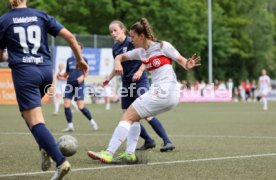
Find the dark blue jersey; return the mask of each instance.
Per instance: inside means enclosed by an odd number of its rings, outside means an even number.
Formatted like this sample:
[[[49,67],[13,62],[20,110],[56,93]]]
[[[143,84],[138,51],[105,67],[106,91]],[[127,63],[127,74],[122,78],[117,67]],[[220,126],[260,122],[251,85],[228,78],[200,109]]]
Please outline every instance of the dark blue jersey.
[[[74,56],[73,56],[67,59],[67,61],[66,72],[68,73],[68,77],[67,82],[70,83],[70,82],[72,83],[77,81],[78,77],[81,77],[79,76],[83,75],[83,71],[79,69],[76,68],[77,61],[76,60]],[[84,56],[83,58],[86,62],[87,64],[88,62],[87,60]]]
[[[47,33],[54,36],[57,36],[59,32],[63,27],[61,24],[56,21],[53,17],[42,11],[34,9],[28,8],[16,8],[11,10],[11,11],[0,17],[0,49],[5,49],[7,46],[9,58],[9,67],[21,65],[19,66],[30,65],[50,65],[52,64],[49,47],[48,46]]]
[[[131,81],[132,77],[134,74],[140,67],[142,63],[140,60],[132,60],[130,61],[126,61],[121,63],[123,67],[123,73],[122,80],[125,81]],[[113,56],[114,58],[118,55],[122,54],[135,48],[131,42],[131,38],[128,36],[126,36],[126,38],[122,44],[120,44],[116,42],[113,46],[112,51],[113,49]],[[144,71],[140,79],[147,78],[146,72]]]

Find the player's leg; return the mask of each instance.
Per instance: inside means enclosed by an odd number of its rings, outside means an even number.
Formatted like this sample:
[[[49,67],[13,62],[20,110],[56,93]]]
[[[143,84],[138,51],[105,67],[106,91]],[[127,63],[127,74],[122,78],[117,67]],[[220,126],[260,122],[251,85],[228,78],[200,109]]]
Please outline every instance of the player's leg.
[[[98,130],[98,126],[96,122],[93,118],[89,110],[85,107],[84,102],[84,84],[82,84],[84,83],[80,84],[76,90],[77,93],[75,95],[75,99],[77,103],[78,108],[82,113],[89,121],[91,125],[92,125],[94,130]]]
[[[84,116],[88,119],[90,123],[93,127],[94,130],[98,130],[98,126],[96,122],[93,118],[88,108],[85,107],[84,102],[83,100],[77,100],[77,103],[78,107]]]
[[[160,151],[163,152],[170,151],[176,148],[175,147],[169,138],[165,129],[161,122],[155,117],[149,117],[144,119],[148,122],[159,137],[162,138],[163,142],[163,147],[160,148]],[[145,148],[144,149],[136,149],[139,150],[144,150],[147,148],[145,147],[146,141],[144,145]],[[142,148],[144,146],[140,147]]]
[[[146,112],[148,113],[143,113],[148,115],[159,114],[163,112],[165,112],[177,105],[179,96],[179,89],[175,88],[177,87],[174,83],[170,83],[168,84],[160,85],[149,91],[148,91],[137,99],[133,104],[136,109],[141,106],[142,108],[147,107],[147,108],[142,111]],[[163,152],[169,151],[174,149],[175,148],[168,136],[165,129],[159,120],[156,117],[152,117],[144,115],[141,117],[147,117],[146,119],[152,127],[157,134],[163,139],[164,143],[163,147],[161,147],[160,151]],[[140,149],[136,149],[139,150],[144,150],[146,149],[144,145],[140,147],[142,148]],[[156,91],[158,93],[153,93],[152,91]]]
[[[71,101],[71,104],[74,108],[75,109],[71,111],[74,112],[75,112],[79,110],[78,107],[78,106],[75,100],[73,98]]]
[[[41,166],[43,171],[47,171],[50,167],[50,160],[47,154],[55,161],[57,165],[58,166],[62,164],[65,160],[64,156],[61,153],[57,146],[54,138],[50,132],[45,125],[44,119],[42,113],[41,107],[36,107],[29,110],[22,111],[22,116],[23,116],[31,131],[38,144],[41,149],[45,159],[42,162],[42,166]],[[46,155],[45,153],[46,151],[47,153]]]
[[[92,159],[99,160],[104,163],[108,163],[112,162],[113,158],[113,156],[120,146],[126,139],[128,135],[131,128],[131,124],[136,124],[135,126],[136,130],[137,130],[135,134],[133,134],[133,139],[136,139],[136,145],[138,140],[140,131],[139,128],[140,128],[139,124],[140,116],[133,107],[134,106],[130,106],[123,115],[122,114],[121,120],[115,129],[111,138],[108,146],[106,150],[104,151],[98,152],[88,151],[88,156],[92,158]],[[134,145],[133,151],[135,151],[135,147]],[[135,159],[136,161],[136,157],[135,155]]]
[[[111,100],[110,96],[106,96],[104,97],[106,106],[105,108],[106,110],[110,110],[110,98]]]
[[[263,92],[261,97],[262,97],[261,101],[262,99],[263,110],[268,110],[268,103],[267,96],[267,92]]]
[[[42,156],[42,170],[45,171],[49,169],[51,164],[49,156],[55,161],[57,166],[59,166],[66,162],[68,163],[67,169],[70,170],[70,165],[65,158],[61,153],[56,143],[54,138],[50,132],[46,127],[41,108],[41,99],[47,91],[47,87],[49,87],[52,82],[52,71],[51,66],[46,67],[24,67],[16,69],[13,69],[12,73],[17,99],[22,116],[26,122],[36,141],[39,146],[39,149],[42,150],[44,156]]]
[[[160,121],[155,117],[149,117],[145,119],[151,126],[158,136],[163,139],[164,144],[162,148],[160,149],[162,152],[174,149],[175,148],[172,143],[167,134],[165,129]],[[150,148],[154,148],[156,145],[153,139],[147,138],[150,137],[148,133],[141,123],[141,137],[147,137],[145,140],[144,144],[140,147],[136,149],[139,150],[145,150]],[[149,90],[149,86],[148,81],[142,81],[138,83],[137,84],[137,89],[136,93],[138,97],[145,93],[145,92]]]
[[[149,88],[148,80],[147,79],[144,81],[140,81],[136,83],[133,83],[123,82],[123,85],[125,92],[121,94],[121,103],[123,111],[124,112],[135,100],[137,98],[141,95],[145,93]],[[146,142],[139,148],[137,149],[142,150],[143,150],[151,148],[154,148],[156,145],[154,140],[147,132],[143,125],[140,122],[140,137]]]
[[[54,104],[55,112],[54,110],[53,115],[57,115],[59,111],[61,98],[62,98],[62,94],[59,92],[58,91],[54,99]]]
[[[71,101],[70,96],[67,95],[64,99],[64,111],[67,123],[67,128],[66,128],[61,131],[66,132],[74,131],[73,119],[72,112],[70,107],[71,105]]]

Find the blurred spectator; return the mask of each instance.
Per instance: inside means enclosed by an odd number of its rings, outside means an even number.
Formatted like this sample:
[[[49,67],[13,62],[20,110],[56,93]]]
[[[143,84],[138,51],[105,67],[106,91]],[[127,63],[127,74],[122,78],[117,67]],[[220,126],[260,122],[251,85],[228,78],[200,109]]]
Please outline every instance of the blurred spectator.
[[[251,84],[249,80],[246,80],[245,85],[245,100],[247,101],[251,101],[250,97],[251,93]]]
[[[226,86],[224,81],[221,81],[218,86],[217,89],[220,90],[226,90]]]
[[[256,102],[257,100],[257,85],[256,80],[252,80],[251,87],[251,96],[253,100],[253,102]]]
[[[242,81],[240,85],[239,86],[239,93],[242,100],[244,103],[246,101],[245,90],[245,81]]]
[[[202,79],[199,85],[199,89],[201,94],[202,97],[203,95],[203,90],[205,89],[206,85],[205,81],[203,80]]]

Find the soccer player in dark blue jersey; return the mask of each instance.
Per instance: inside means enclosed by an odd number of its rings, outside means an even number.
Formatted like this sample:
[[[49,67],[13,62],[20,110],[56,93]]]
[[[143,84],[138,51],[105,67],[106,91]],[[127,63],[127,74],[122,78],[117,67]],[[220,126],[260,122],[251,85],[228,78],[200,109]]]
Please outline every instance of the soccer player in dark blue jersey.
[[[9,59],[9,66],[12,70],[12,74],[17,100],[22,116],[40,148],[42,156],[42,162],[41,167],[43,171],[47,171],[50,167],[52,158],[56,163],[56,170],[52,179],[61,179],[70,171],[70,165],[69,163],[62,154],[57,145],[54,138],[46,126],[42,112],[41,105],[41,99],[47,91],[47,89],[52,83],[52,63],[47,38],[48,33],[53,36],[59,35],[67,41],[73,50],[78,62],[78,67],[82,69],[87,73],[88,69],[88,65],[81,56],[81,51],[73,34],[66,29],[51,16],[44,12],[35,9],[27,8],[27,0],[10,0],[12,10],[0,17],[0,59],[4,49],[7,48]]]
[[[64,93],[64,110],[66,118],[68,125],[68,127],[63,130],[63,132],[74,131],[74,128],[72,120],[72,112],[70,107],[72,98],[74,97],[78,107],[83,114],[89,121],[92,126],[93,126],[94,130],[98,130],[98,126],[97,124],[92,117],[92,116],[89,110],[85,107],[84,102],[84,93],[85,89],[84,82],[85,75],[82,70],[76,69],[76,64],[77,62],[74,56],[71,56],[67,61],[66,72],[63,74],[58,74],[58,79],[62,79],[63,78],[67,79],[67,82]],[[83,44],[79,43],[80,48],[83,49]],[[83,58],[87,63],[87,60],[84,56]]]
[[[149,90],[149,80],[146,73],[144,64],[143,66],[140,60],[133,60],[131,61],[122,62],[123,69],[124,71],[122,77],[122,84],[123,90],[121,96],[122,108],[124,112],[135,100],[137,98],[148,90]],[[112,38],[117,42],[113,46],[113,56],[114,58],[118,55],[122,54],[135,48],[131,42],[131,38],[127,34],[127,29],[121,21],[115,20],[110,23],[109,28]],[[168,136],[163,126],[159,120],[155,117],[146,118],[147,122],[151,125],[155,132],[163,139],[164,143],[163,147],[159,151],[164,152],[172,150],[175,148]],[[140,135],[145,141],[143,145],[136,150],[145,150],[150,148],[154,148],[156,145],[154,140],[150,136],[145,129],[141,123],[141,131]],[[113,71],[108,78],[104,83],[105,84],[111,80],[115,75]],[[131,130],[130,135],[131,137]]]

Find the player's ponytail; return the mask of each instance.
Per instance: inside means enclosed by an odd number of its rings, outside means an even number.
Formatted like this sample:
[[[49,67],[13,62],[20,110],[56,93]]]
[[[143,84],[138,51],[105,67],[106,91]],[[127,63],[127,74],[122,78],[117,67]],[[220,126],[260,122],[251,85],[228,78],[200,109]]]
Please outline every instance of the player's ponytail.
[[[156,38],[154,36],[153,31],[147,19],[143,17],[144,18],[141,18],[140,22],[144,28],[144,33],[147,39],[149,39],[153,41],[156,41]]]
[[[138,34],[139,35],[144,34],[147,39],[154,41],[160,42],[160,41],[158,41],[155,37],[152,29],[147,19],[145,18],[141,18],[141,20],[133,24],[130,29],[131,30]],[[161,46],[162,46],[162,42],[161,42]]]

